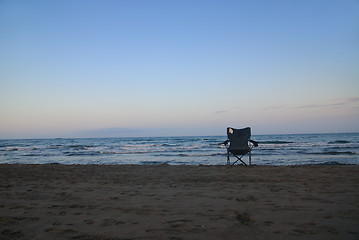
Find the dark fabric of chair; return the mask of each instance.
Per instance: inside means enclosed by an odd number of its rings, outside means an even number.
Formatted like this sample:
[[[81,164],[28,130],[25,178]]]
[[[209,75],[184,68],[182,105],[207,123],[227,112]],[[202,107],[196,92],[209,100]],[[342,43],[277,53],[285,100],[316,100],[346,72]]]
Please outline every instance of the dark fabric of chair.
[[[226,143],[226,146],[229,142],[229,146],[227,146],[227,162],[228,166],[230,164],[229,153],[233,154],[237,159],[232,165],[233,165],[239,161],[243,164],[247,165],[242,159],[242,157],[248,153],[249,153],[249,165],[251,165],[251,150],[254,146],[258,146],[258,143],[252,140],[250,140],[251,134],[251,129],[248,127],[241,129],[237,129],[229,127],[227,129],[227,134],[228,140],[224,143]]]

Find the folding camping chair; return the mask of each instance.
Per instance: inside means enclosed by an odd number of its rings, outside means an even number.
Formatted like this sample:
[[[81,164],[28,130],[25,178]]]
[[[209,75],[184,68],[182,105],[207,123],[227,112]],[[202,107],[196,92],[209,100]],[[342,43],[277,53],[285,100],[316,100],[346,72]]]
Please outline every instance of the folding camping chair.
[[[236,164],[239,160],[243,165],[247,165],[242,159],[242,157],[246,155],[248,152],[249,156],[249,165],[251,165],[251,151],[253,147],[257,147],[258,146],[258,142],[251,140],[250,141],[251,134],[251,130],[249,127],[241,129],[236,129],[229,127],[227,129],[227,135],[228,139],[224,143],[227,149],[227,165],[230,165],[230,153],[234,155],[237,159],[236,161],[232,163],[232,165]]]

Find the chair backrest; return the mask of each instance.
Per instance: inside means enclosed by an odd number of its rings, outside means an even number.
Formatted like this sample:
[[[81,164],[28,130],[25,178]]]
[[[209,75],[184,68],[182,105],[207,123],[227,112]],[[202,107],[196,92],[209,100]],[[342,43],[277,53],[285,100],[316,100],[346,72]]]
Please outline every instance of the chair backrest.
[[[227,129],[227,136],[230,142],[229,150],[247,150],[249,149],[248,142],[251,136],[251,130],[249,127],[241,129],[237,129],[229,127]]]

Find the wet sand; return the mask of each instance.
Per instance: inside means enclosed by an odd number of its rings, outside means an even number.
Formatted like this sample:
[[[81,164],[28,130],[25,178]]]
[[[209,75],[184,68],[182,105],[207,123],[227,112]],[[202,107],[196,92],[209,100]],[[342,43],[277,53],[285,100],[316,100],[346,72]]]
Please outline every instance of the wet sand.
[[[229,167],[223,166],[177,166],[159,165],[145,166],[125,165],[109,166],[87,165],[10,165],[0,165],[0,239],[359,239],[359,166],[311,166],[279,167],[257,166],[246,167],[242,166]]]

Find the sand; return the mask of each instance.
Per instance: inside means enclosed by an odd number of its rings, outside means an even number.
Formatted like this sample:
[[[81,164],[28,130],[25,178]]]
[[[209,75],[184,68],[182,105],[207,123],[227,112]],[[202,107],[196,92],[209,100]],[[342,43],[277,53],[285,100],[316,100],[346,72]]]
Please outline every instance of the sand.
[[[257,166],[246,167],[242,166],[229,167],[223,166],[179,166],[157,165],[147,166],[125,165],[110,166],[92,165],[8,165],[0,165],[0,239],[359,239],[359,166],[285,166],[279,167]]]

